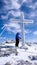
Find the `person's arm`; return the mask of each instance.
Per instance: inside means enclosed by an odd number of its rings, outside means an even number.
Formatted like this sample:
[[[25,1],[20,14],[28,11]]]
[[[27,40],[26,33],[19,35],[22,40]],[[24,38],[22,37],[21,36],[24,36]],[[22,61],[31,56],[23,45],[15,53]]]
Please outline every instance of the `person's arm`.
[[[19,34],[19,39],[21,39],[21,36]]]
[[[21,39],[21,37],[18,38]]]

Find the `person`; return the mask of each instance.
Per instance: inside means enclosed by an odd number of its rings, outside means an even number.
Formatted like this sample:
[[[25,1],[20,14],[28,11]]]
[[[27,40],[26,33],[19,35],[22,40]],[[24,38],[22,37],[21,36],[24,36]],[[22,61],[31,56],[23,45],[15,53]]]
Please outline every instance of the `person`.
[[[18,34],[17,32],[16,37],[15,49],[16,53],[15,51],[15,55],[18,55],[18,53],[17,49],[19,45],[19,42],[21,38],[19,32]]]
[[[21,38],[19,33],[17,33],[16,36],[16,41],[15,46],[18,47],[19,46],[19,42]]]

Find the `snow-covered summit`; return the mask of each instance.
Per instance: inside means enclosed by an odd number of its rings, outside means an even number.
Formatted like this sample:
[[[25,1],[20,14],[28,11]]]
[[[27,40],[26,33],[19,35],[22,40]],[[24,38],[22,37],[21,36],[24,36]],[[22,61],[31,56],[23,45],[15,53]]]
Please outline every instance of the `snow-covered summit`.
[[[36,63],[37,63],[37,45],[32,44],[32,45],[25,44],[25,46],[20,46],[21,44],[19,46],[17,49],[18,54],[17,55],[15,55],[16,52],[15,52],[15,47],[13,43],[14,53],[13,53],[13,49],[12,50],[11,54],[9,56],[2,56],[0,57],[0,65],[5,65],[6,63],[10,63],[11,65],[30,65],[31,64],[31,65],[35,65],[35,64],[37,65]],[[7,48],[6,49],[7,49]],[[4,49],[5,50],[5,49]],[[7,50],[6,51],[7,51]]]

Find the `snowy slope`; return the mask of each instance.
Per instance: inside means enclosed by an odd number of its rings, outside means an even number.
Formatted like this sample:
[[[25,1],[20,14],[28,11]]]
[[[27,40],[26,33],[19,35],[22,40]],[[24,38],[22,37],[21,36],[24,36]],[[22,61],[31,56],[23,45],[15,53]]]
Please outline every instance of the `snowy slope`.
[[[0,57],[0,65],[3,65],[7,63],[8,62],[10,62],[11,65],[18,65],[16,64],[21,65],[23,64],[17,64],[19,63],[21,63],[19,62],[24,63],[23,65],[24,65],[24,64],[30,62],[28,63],[33,63],[31,64],[37,63],[37,60],[33,60],[35,61],[31,60],[32,58],[32,56],[37,56],[37,46],[32,44],[33,45],[29,46],[26,44],[25,45],[25,49],[24,47],[18,48],[17,47],[18,55],[15,55],[15,53],[10,54],[7,58],[5,55],[4,57]],[[27,48],[29,49],[26,49]],[[21,61],[22,61],[22,62],[21,62]],[[27,62],[27,61],[28,61],[28,62]]]

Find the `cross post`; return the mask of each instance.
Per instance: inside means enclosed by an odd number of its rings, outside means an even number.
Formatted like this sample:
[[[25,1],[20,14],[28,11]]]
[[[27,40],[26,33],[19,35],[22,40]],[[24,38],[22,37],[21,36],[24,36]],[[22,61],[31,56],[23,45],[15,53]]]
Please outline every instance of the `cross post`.
[[[27,23],[33,23],[33,20],[25,20],[24,18],[23,11],[21,14],[21,25],[22,23],[21,27],[22,39],[22,46],[26,45],[25,44],[25,35],[24,28],[25,28],[24,24]]]

